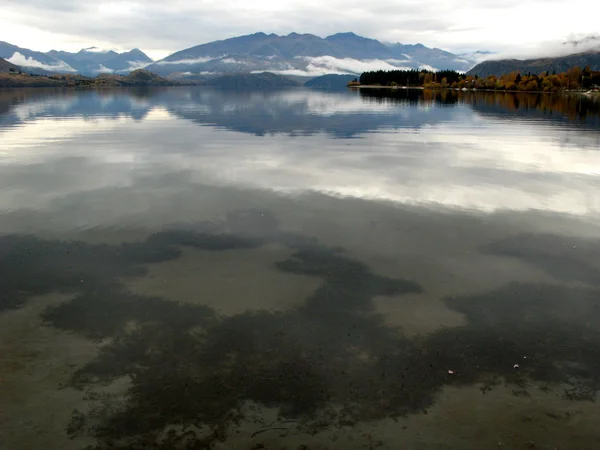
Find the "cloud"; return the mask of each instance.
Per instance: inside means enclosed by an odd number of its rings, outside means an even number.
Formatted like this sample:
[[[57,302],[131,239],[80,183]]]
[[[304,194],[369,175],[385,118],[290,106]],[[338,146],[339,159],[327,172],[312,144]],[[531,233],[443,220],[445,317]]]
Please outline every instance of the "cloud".
[[[473,52],[464,54],[464,56],[478,62],[485,60],[494,60],[511,58],[524,59],[531,59],[545,57],[556,57],[589,51],[600,51],[600,34],[596,33],[590,33],[586,34],[578,33],[576,34],[570,33],[567,38],[563,39],[556,38],[548,40],[526,44],[518,48],[505,50],[490,54]]]
[[[257,0],[251,3],[240,0],[225,2],[182,0],[167,2],[160,0],[130,1],[99,0],[95,2],[74,2],[70,0],[20,0],[3,5],[0,21],[1,38],[35,50],[48,50],[55,48],[76,51],[85,46],[124,48],[140,47],[155,57],[203,43],[259,31],[287,34],[293,31],[324,36],[342,31],[353,31],[358,34],[390,42],[417,43],[463,52],[482,50],[511,52],[523,47],[532,51],[543,51],[545,42],[556,39],[563,42],[575,31],[588,35],[597,32],[597,16],[590,13],[590,0],[570,0],[568,9],[559,0],[433,0],[429,2],[414,0],[397,0],[391,3],[386,0],[331,0],[327,2],[312,0]]]
[[[115,71],[112,69],[108,68],[101,64],[100,64],[98,69],[94,70],[95,73],[112,73]]]
[[[170,61],[172,60],[166,61],[160,61],[155,64],[160,65],[171,65],[188,64],[186,65],[193,64],[198,64],[207,62],[212,60],[216,58],[210,57],[200,57],[198,58],[189,59],[185,59]]]
[[[11,58],[7,59],[7,61],[19,66],[26,67],[39,68],[44,70],[62,72],[66,71],[71,72],[77,72],[72,67],[60,60],[59,63],[54,65],[42,63],[31,57],[27,57],[16,51]]]
[[[438,71],[438,69],[430,65],[426,64],[422,64],[418,67],[421,69],[423,69],[431,71]]]
[[[396,60],[383,61],[385,60],[360,60],[349,58],[336,58],[332,56],[321,56],[319,57],[307,57],[301,58],[308,63],[305,69],[299,68],[293,68],[271,72],[285,75],[314,76],[319,76],[327,74],[360,74],[366,71],[377,70],[386,70],[405,69],[410,68],[391,64]]]
[[[120,72],[131,72],[139,69],[143,69],[153,63],[150,62],[150,63],[142,61],[126,61],[129,65],[129,67],[123,70],[119,71]]]
[[[90,47],[83,50],[87,51],[85,52],[96,53],[107,53],[111,51],[111,49],[105,49],[97,47]]]
[[[400,65],[408,63],[410,64],[412,58],[409,58],[405,60],[389,59],[386,60],[386,61],[391,64],[396,65]],[[406,56],[405,54],[404,56]]]

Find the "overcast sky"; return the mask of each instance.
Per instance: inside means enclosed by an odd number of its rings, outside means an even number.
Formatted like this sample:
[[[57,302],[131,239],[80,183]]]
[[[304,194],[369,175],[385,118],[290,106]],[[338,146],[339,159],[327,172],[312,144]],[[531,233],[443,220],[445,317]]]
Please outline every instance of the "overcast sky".
[[[74,51],[91,46],[127,50],[138,47],[156,59],[185,48],[211,41],[261,31],[268,33],[287,34],[291,32],[312,33],[323,37],[337,32],[348,31],[380,40],[407,43],[421,43],[457,52],[484,49],[518,56],[549,52],[567,38],[598,34],[600,7],[595,0],[437,0],[276,0],[135,0],[131,1],[109,0],[1,0],[0,40],[33,50],[44,51],[55,49]]]

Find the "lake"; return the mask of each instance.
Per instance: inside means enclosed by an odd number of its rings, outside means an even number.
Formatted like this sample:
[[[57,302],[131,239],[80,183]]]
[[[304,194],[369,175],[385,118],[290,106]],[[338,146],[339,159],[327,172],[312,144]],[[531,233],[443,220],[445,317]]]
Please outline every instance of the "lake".
[[[0,90],[0,449],[383,449],[600,448],[600,214],[600,99],[587,97],[415,90],[231,92],[199,87],[106,90]]]

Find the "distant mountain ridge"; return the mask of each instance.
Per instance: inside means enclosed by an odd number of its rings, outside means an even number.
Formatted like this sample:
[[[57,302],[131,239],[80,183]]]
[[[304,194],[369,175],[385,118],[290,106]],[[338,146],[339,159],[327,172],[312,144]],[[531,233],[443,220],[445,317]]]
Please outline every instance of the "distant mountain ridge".
[[[31,50],[0,41],[0,57],[20,67],[24,70],[33,73],[42,74],[65,73],[77,73],[85,75],[96,75],[100,73],[121,73],[125,74],[144,67],[152,63],[151,59],[139,49],[134,49],[128,52],[120,53],[111,50],[107,51],[101,51],[94,48],[83,49],[75,53],[53,50],[45,53]]]
[[[119,53],[112,50],[106,51],[94,51],[94,47],[86,49],[83,49],[76,53],[72,53],[52,50],[46,54],[51,56],[68,64],[72,67],[79,73],[90,74],[99,73],[128,72],[145,67],[153,62],[147,55],[137,48],[127,52]]]
[[[310,34],[291,33],[287,35],[267,34],[261,32],[203,44],[179,51],[149,66],[148,70],[163,75],[181,75],[216,74],[265,71],[286,75],[317,76],[334,73],[341,74],[359,74],[367,70],[392,70],[398,68],[426,68],[430,69],[447,68],[464,71],[473,66],[473,62],[440,49],[431,49],[423,45],[384,44],[376,40],[362,37],[350,32],[336,34],[323,38]]]
[[[600,71],[600,50],[577,53],[565,56],[523,60],[515,59],[491,60],[481,62],[467,72],[468,75],[476,75],[480,77],[487,77],[491,75],[500,76],[504,74],[517,71],[523,73],[539,74],[543,72],[564,72],[575,66],[583,68],[589,65],[592,70],[596,71]]]

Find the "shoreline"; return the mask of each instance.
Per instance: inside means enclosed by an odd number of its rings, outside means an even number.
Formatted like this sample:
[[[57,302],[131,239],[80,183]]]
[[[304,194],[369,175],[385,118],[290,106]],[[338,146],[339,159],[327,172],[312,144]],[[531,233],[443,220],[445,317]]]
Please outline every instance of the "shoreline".
[[[470,89],[446,88],[428,88],[421,86],[391,86],[369,85],[361,85],[359,86],[347,86],[348,89],[356,90],[365,89],[378,89],[401,90],[419,90],[442,91],[469,92],[481,92],[504,93],[519,93],[542,94],[558,94],[579,95],[583,95],[587,97],[595,97],[600,96],[600,91],[549,91],[507,90],[475,89],[473,88]]]

